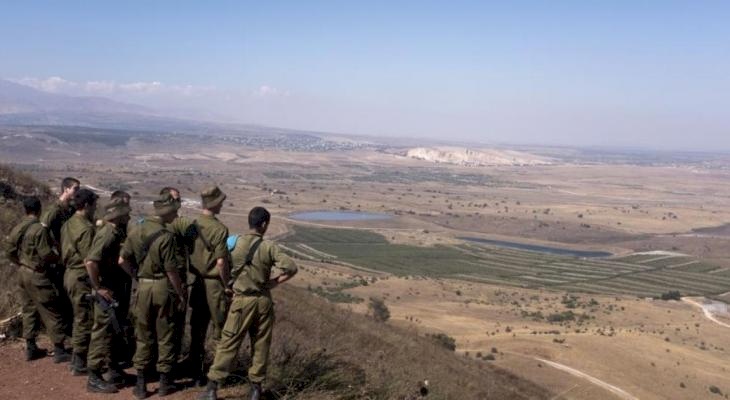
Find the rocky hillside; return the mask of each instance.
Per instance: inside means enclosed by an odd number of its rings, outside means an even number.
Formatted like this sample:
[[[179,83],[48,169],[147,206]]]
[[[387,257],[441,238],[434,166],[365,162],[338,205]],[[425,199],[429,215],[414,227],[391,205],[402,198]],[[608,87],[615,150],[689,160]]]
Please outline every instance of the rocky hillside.
[[[421,147],[407,150],[406,157],[438,163],[452,164],[466,166],[490,166],[513,165],[519,166],[530,165],[544,165],[551,164],[551,160],[547,158],[524,152],[508,150],[488,149],[476,149],[453,147],[448,147],[428,148]]]

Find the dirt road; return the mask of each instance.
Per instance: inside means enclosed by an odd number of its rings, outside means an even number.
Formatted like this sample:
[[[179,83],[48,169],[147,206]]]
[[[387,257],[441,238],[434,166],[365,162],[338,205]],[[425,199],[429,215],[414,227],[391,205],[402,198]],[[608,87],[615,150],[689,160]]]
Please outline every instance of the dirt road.
[[[682,301],[695,306],[701,308],[705,317],[711,321],[723,327],[730,328],[730,324],[728,324],[717,319],[711,311],[704,305],[692,299],[684,297]]]
[[[548,365],[577,377],[588,380],[593,384],[601,387],[609,391],[624,400],[638,400],[638,398],[628,393],[622,389],[585,373],[581,371],[559,363],[539,358],[535,358],[535,359]]]

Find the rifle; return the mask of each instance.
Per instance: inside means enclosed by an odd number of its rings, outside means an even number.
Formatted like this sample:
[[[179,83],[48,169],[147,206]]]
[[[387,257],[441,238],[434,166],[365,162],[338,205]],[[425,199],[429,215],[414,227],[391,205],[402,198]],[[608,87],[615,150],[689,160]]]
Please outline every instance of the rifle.
[[[108,314],[114,333],[123,337],[125,336],[116,314],[116,309],[120,304],[113,298],[111,302],[92,289],[92,293],[83,296],[84,300],[91,302],[92,300],[103,311]],[[91,282],[90,278],[87,274],[85,278],[79,278],[91,288]]]

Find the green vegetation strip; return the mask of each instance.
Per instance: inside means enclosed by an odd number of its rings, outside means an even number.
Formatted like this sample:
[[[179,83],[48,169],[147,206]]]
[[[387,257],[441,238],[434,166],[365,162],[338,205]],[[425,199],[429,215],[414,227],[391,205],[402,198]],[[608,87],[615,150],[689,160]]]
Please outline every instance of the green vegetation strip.
[[[583,259],[492,247],[469,243],[452,246],[442,245],[427,247],[389,243],[383,235],[364,230],[324,228],[296,225],[294,234],[284,239],[286,245],[315,259],[334,260],[362,268],[404,276],[448,277],[495,284],[528,287],[544,287],[593,293],[636,295],[641,297],[656,296],[669,290],[678,290],[683,295],[712,295],[730,291],[730,272],[710,274],[719,267],[704,262],[692,263],[692,258],[684,256],[633,255],[615,259]],[[338,299],[348,301],[352,299]]]

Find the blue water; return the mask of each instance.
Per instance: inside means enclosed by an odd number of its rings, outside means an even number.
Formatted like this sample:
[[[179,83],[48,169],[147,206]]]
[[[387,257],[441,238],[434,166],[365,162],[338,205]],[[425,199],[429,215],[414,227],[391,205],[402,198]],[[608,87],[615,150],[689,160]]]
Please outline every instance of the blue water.
[[[509,248],[557,255],[578,257],[583,258],[599,258],[612,256],[612,253],[600,251],[584,251],[561,248],[552,247],[513,242],[486,239],[470,237],[458,237],[458,239],[478,243],[491,245],[499,247]]]
[[[291,214],[290,218],[303,221],[362,221],[385,220],[391,219],[393,217],[388,214],[375,213],[351,211],[311,211],[307,212],[300,212]]]

